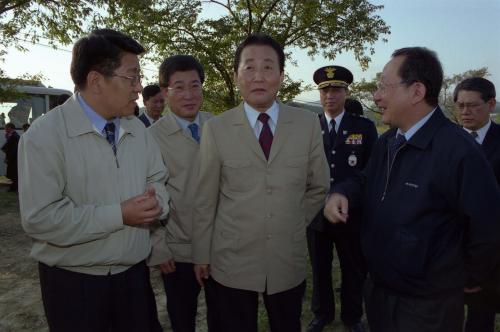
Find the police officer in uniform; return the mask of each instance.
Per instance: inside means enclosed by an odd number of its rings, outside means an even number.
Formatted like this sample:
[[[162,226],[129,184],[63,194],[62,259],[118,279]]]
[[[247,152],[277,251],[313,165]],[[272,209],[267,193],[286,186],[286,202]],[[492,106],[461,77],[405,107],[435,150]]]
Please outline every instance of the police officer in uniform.
[[[362,289],[366,274],[365,266],[361,252],[359,240],[359,227],[361,211],[355,210],[349,212],[351,222],[347,224],[331,224],[320,212],[308,228],[308,242],[313,274],[313,292],[311,308],[315,316],[309,325],[307,332],[318,332],[323,330],[324,326],[332,322],[335,315],[335,306],[332,282],[332,271],[333,249],[335,245],[340,264],[342,280],[341,293],[341,318],[348,330],[353,332],[364,331],[363,327],[360,321],[362,316]],[[325,113],[319,116],[323,136],[324,150],[330,166],[330,183],[331,187],[335,184],[353,175],[363,169],[369,158],[372,147],[378,136],[374,123],[368,119],[345,111],[345,103],[349,85],[353,80],[353,74],[347,69],[340,66],[326,66],[315,71],[313,78],[319,89],[321,102]]]

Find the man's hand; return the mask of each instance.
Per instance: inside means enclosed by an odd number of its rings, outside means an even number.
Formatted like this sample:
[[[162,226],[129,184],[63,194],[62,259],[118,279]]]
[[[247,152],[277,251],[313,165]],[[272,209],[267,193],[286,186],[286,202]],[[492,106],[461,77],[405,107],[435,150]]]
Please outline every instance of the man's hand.
[[[480,292],[482,289],[481,287],[477,286],[476,287],[472,287],[470,288],[464,287],[464,292],[467,294],[471,294]]]
[[[153,187],[150,187],[144,194],[133,197],[121,203],[122,218],[125,225],[132,226],[136,226],[145,224],[149,224],[155,221],[162,212],[162,209],[156,197],[155,191]]]
[[[348,216],[348,200],[343,194],[333,193],[328,199],[325,206],[324,211],[324,216],[332,223],[337,223],[341,222],[346,223]]]
[[[204,279],[208,279],[210,274],[210,266],[207,264],[195,264],[194,267],[195,275],[198,282],[201,287],[204,287]]]
[[[175,272],[176,268],[175,263],[176,262],[172,259],[169,260],[161,264],[160,265],[160,269],[164,275],[170,273]]]

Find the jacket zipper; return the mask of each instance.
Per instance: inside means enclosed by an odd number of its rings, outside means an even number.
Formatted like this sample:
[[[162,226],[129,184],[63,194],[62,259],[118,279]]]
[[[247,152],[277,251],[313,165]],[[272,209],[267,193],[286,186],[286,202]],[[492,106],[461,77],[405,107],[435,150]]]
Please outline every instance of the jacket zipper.
[[[391,171],[392,171],[393,165],[397,155],[402,148],[407,144],[405,143],[397,149],[392,159],[392,161],[387,163],[388,169],[384,191],[381,198],[381,202],[384,201],[388,187],[389,180]],[[389,150],[389,144],[387,147],[388,156],[390,155]]]

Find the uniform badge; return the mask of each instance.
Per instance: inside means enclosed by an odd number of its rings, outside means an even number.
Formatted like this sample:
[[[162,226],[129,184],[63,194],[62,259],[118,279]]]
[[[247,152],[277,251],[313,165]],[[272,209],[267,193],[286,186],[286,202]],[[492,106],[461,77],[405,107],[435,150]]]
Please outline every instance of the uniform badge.
[[[357,164],[357,157],[353,154],[351,154],[348,158],[348,164],[352,167],[356,166]]]
[[[345,144],[350,145],[362,145],[363,135],[361,134],[352,134],[348,136],[345,142]]]
[[[330,78],[334,78],[334,73],[336,69],[333,67],[328,67],[324,69],[326,74],[327,78],[332,79]]]

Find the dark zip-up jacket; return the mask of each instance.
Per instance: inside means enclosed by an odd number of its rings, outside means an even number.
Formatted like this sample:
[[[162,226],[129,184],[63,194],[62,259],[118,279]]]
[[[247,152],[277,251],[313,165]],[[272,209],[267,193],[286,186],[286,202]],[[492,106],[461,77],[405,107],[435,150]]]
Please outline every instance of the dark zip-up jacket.
[[[379,138],[374,147],[371,158],[364,172],[358,176],[336,186],[333,191],[347,195],[351,204],[362,204],[364,212],[361,234],[362,248],[368,264],[368,269],[373,282],[377,285],[398,294],[420,297],[439,297],[455,292],[462,292],[467,272],[469,286],[480,285],[498,260],[500,244],[500,193],[491,167],[471,136],[462,129],[445,118],[438,107],[427,122],[398,150],[391,165],[388,161],[388,143],[395,137],[396,129],[391,129]]]

